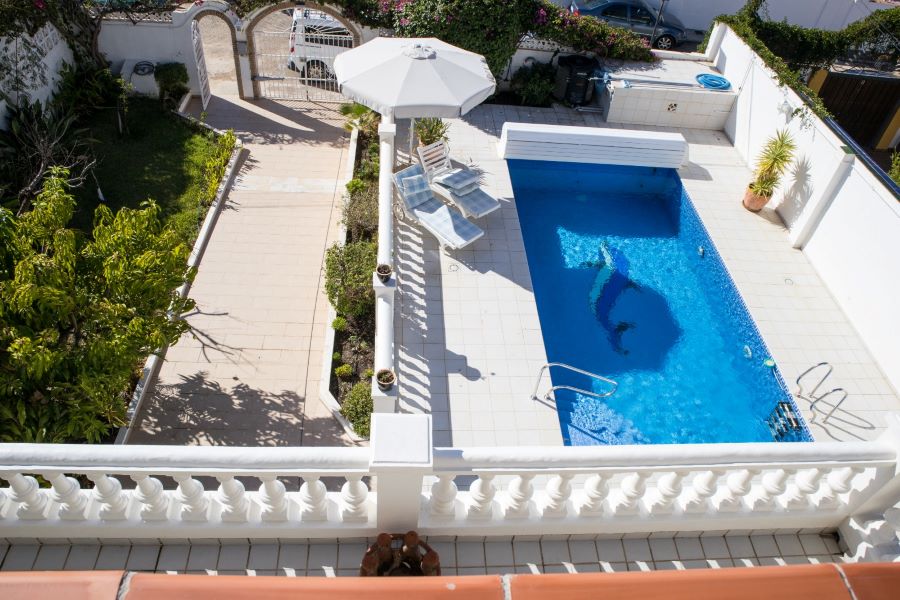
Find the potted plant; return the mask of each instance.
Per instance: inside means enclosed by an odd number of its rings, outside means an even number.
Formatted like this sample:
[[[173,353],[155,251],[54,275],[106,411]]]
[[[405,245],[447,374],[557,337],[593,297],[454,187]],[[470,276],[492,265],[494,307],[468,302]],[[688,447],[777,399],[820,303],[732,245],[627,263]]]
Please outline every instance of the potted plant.
[[[426,146],[442,140],[446,142],[449,125],[439,118],[424,118],[416,120],[414,128],[420,146]]]
[[[396,381],[396,376],[392,369],[380,369],[376,374],[376,381],[380,390],[385,392],[391,389]]]
[[[785,170],[791,162],[796,145],[794,141],[787,130],[778,130],[776,135],[769,139],[763,148],[757,160],[754,180],[749,185],[743,200],[744,207],[753,212],[758,212],[765,206],[773,194]]]
[[[392,274],[392,269],[390,265],[386,264],[378,264],[376,268],[376,273],[379,279],[383,283],[387,283],[390,278]]]

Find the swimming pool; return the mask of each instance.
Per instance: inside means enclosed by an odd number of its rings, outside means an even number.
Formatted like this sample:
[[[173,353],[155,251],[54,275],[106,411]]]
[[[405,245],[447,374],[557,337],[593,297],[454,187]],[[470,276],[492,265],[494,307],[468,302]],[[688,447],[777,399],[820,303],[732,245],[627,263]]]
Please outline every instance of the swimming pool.
[[[778,370],[674,169],[508,160],[509,167],[548,360],[568,364],[618,381],[617,391],[604,400],[559,389],[555,395],[563,438],[567,445],[753,442],[774,441],[767,419],[779,403],[786,403],[799,414]],[[609,385],[558,369],[551,372],[552,382],[603,392]],[[812,440],[801,418],[800,427],[781,438],[785,441]]]

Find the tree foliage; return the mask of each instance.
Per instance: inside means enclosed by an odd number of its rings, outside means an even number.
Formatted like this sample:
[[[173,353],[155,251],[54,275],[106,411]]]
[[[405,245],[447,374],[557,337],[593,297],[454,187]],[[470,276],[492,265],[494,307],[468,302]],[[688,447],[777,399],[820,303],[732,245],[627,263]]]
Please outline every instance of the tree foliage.
[[[190,250],[171,229],[162,227],[158,207],[150,201],[139,209],[120,209],[115,215],[103,205],[97,209],[92,240],[84,240],[68,226],[76,203],[67,189],[65,170],[53,169],[36,199],[33,210],[18,217],[0,208],[0,440],[7,442],[98,442],[124,421],[128,393],[142,358],[168,344],[174,343],[188,328],[186,321],[168,318],[193,308],[193,301],[179,297],[174,290],[194,274],[184,269]]]
[[[327,250],[325,260],[325,290],[331,304],[340,315],[348,317],[363,317],[373,312],[375,300],[372,284],[372,276],[376,266],[377,245],[373,242],[359,241],[343,245],[335,244]]]

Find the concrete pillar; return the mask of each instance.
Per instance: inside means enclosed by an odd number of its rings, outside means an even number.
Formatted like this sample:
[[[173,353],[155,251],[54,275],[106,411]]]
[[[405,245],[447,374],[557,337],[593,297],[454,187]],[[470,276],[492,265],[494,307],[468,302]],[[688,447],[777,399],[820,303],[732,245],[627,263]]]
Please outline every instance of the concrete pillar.
[[[811,198],[803,210],[796,225],[791,229],[789,236],[793,248],[802,249],[808,242],[843,185],[853,165],[855,155],[849,146],[843,146],[844,155],[836,166],[832,175],[822,194],[815,198]]]
[[[394,303],[396,288],[396,279],[393,274],[387,282],[383,282],[373,273],[373,287],[376,298],[376,329],[374,349],[374,368],[376,373],[382,369],[390,369],[396,371],[394,360]],[[377,384],[377,380],[373,376],[372,387],[373,411],[377,413],[394,413],[397,409],[397,405],[399,382],[387,391],[382,391]]]
[[[370,439],[372,454],[370,469],[375,478],[377,501],[376,521],[379,532],[400,533],[418,528],[422,504],[422,489],[424,476],[432,471],[433,464],[432,424],[430,415],[388,414],[373,414]]]
[[[394,165],[394,144],[396,129],[392,115],[388,114],[382,116],[382,120],[379,126],[380,152],[378,227],[378,263],[392,266],[393,226],[392,206],[393,196],[392,178]]]

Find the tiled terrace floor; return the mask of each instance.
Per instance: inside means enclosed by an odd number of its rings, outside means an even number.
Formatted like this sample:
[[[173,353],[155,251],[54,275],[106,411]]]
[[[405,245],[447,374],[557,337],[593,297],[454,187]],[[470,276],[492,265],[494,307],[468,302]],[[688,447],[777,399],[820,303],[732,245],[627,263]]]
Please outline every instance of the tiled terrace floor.
[[[561,444],[556,412],[529,398],[539,368],[546,360],[525,253],[507,167],[497,156],[497,142],[504,121],[610,127],[597,115],[566,109],[536,109],[484,104],[451,125],[449,134],[452,158],[483,170],[485,187],[501,200],[502,208],[477,222],[487,234],[462,252],[439,252],[433,239],[413,226],[399,222],[396,241],[400,290],[397,323],[399,372],[403,410],[432,412],[436,444],[466,446]],[[827,388],[844,387],[851,395],[825,426],[812,421],[811,430],[817,441],[872,439],[883,429],[885,412],[900,409],[900,402],[856,332],[802,252],[791,248],[783,223],[771,208],[755,215],[743,209],[740,202],[751,173],[723,132],[643,127],[657,130],[680,131],[690,144],[690,164],[678,171],[792,392],[797,391],[793,381],[802,371],[823,360],[835,366]],[[808,402],[797,400],[809,423]]]
[[[139,413],[129,444],[274,445],[345,445],[351,443],[317,397],[328,305],[321,284],[324,249],[337,238],[348,138],[336,106],[296,102],[246,101],[224,96],[212,98],[205,120],[215,127],[234,130],[250,152],[219,217],[190,293],[198,308],[187,318],[193,329],[168,351],[155,389]],[[191,112],[199,114],[199,106],[195,101]]]
[[[839,547],[830,535],[806,534],[760,534],[707,537],[670,537],[623,539],[488,540],[460,538],[452,541],[429,540],[429,544],[440,554],[443,575],[475,575],[479,574],[608,572],[737,567],[835,562],[841,560]],[[243,540],[220,545],[216,543],[137,544],[91,543],[0,544],[0,571],[40,570],[93,570],[117,569],[181,573],[186,572],[228,575],[355,576],[367,544],[364,540],[321,541],[314,543],[248,543]]]

